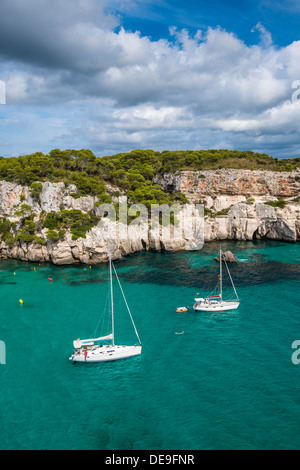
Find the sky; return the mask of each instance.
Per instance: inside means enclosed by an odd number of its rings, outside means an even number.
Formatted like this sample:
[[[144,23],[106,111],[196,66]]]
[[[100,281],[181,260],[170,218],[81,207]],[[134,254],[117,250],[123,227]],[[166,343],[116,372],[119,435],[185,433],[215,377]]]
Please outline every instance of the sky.
[[[213,1],[191,0],[0,0],[0,155],[6,157],[23,155],[40,151],[46,153],[53,149],[90,149],[98,156],[111,155],[136,149],[172,150],[227,149],[249,150],[268,154],[278,158],[300,157],[300,2],[296,0],[217,0]]]

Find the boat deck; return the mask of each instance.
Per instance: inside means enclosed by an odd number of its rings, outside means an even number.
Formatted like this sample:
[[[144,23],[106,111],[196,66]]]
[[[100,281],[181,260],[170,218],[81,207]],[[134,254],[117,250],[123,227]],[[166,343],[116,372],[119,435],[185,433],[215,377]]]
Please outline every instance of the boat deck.
[[[84,348],[80,348],[74,351],[73,355],[69,359],[75,362],[97,362],[112,361],[124,358],[130,357],[141,354],[142,347],[139,345],[135,346],[117,345],[101,345],[99,346],[95,346]]]

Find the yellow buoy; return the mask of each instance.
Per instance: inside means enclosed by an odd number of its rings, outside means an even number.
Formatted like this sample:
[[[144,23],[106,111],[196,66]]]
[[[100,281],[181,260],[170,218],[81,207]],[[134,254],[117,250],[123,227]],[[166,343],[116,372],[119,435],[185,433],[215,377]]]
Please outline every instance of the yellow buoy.
[[[23,304],[23,300],[21,299],[19,300],[20,304]]]

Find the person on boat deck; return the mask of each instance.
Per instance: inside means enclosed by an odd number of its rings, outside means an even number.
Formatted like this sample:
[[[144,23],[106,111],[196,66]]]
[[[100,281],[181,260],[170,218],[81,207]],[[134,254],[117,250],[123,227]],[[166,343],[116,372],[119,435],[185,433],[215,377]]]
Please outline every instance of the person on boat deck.
[[[88,349],[87,351],[87,346],[84,346],[84,351],[85,361],[87,359]]]

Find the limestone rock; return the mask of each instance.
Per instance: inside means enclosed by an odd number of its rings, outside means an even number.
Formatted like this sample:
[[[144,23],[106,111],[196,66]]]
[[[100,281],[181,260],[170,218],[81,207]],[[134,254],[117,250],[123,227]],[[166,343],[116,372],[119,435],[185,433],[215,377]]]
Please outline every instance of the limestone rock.
[[[193,193],[197,198],[210,196],[215,198],[221,195],[232,196],[242,196],[245,198],[256,196],[264,196],[268,195],[280,198],[295,197],[299,195],[300,174],[298,171],[286,172],[276,172],[264,170],[254,170],[220,169],[216,170],[190,171],[183,171],[172,174],[166,174],[156,177],[154,181],[162,186],[164,190],[172,192],[182,191],[191,201]]]
[[[54,264],[59,265],[73,264],[75,261],[72,255],[72,251],[70,246],[69,244],[65,242],[60,242],[62,243],[57,244],[54,248],[51,255],[51,260]]]
[[[153,182],[161,185],[163,190],[171,192],[181,191],[192,204],[197,203],[202,210],[206,209],[205,214],[185,212],[188,207],[183,206],[180,213],[176,215],[179,224],[165,228],[147,221],[127,225],[104,218],[86,234],[86,238],[72,239],[71,231],[66,232],[64,239],[53,242],[48,240],[45,245],[22,242],[12,248],[5,241],[0,242],[0,259],[11,258],[36,262],[52,262],[59,265],[78,263],[91,264],[107,261],[110,250],[113,260],[143,250],[165,251],[188,250],[200,250],[204,242],[215,240],[238,240],[269,239],[294,242],[300,239],[300,203],[291,201],[300,194],[300,171],[280,172],[220,169],[221,170],[185,171],[157,176]],[[30,188],[6,181],[0,181],[0,218],[4,217],[17,224],[19,229],[21,218],[14,213],[21,210],[23,204],[30,205],[36,224],[42,211],[46,212],[76,209],[86,212],[93,211],[97,214],[98,209],[95,205],[99,198],[90,196],[75,198],[69,194],[78,192],[75,185],[66,186],[62,183],[43,182],[40,197],[32,196]],[[270,206],[264,203],[284,198],[289,202],[282,208]],[[46,240],[47,229],[42,229],[38,236]],[[119,189],[114,187],[113,192]]]
[[[222,261],[231,262],[235,262],[237,261],[237,257],[231,252],[229,251],[225,251],[227,252],[222,253]],[[220,257],[215,257],[214,259],[219,262],[220,261]]]

